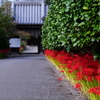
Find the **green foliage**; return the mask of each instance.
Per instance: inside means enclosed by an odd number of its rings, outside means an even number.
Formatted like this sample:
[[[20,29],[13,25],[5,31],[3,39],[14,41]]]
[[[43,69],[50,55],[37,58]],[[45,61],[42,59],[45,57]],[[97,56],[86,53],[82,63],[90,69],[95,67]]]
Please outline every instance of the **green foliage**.
[[[45,0],[45,3],[48,5],[50,5],[52,1],[53,0]]]
[[[12,31],[13,24],[12,24],[10,15],[5,14],[4,10],[6,9],[0,7],[0,50],[7,49],[9,47],[8,38],[7,38]]]
[[[26,46],[26,41],[21,41],[21,48],[22,46],[24,50]]]
[[[7,8],[7,4],[4,6],[3,4],[0,8],[0,30],[4,31],[8,37],[12,37],[10,36],[14,35],[14,33],[16,30],[15,23],[13,23],[13,17],[12,19],[11,14],[9,10],[7,10],[9,9],[4,7],[6,6]]]
[[[42,42],[44,49],[53,49],[57,50],[55,49],[59,50],[64,49],[66,42],[66,33],[65,35],[66,31],[66,26],[65,28],[66,22],[66,16],[63,16],[66,14],[62,13],[61,14],[61,10],[63,13],[63,9],[66,7],[63,7],[67,4],[63,4],[62,3],[59,1],[60,2],[53,0],[50,6],[48,7],[50,7],[47,18],[46,17],[42,30],[42,34],[43,32],[42,37]],[[59,8],[59,6],[61,6],[62,9]],[[61,4],[63,5],[59,5]],[[62,23],[63,22],[65,23]]]
[[[7,58],[8,57],[7,53],[0,53],[0,59]]]
[[[95,54],[96,55],[100,55],[100,51],[99,53],[100,47],[100,10],[100,0],[52,0],[52,2],[50,5],[48,15],[45,20],[42,29],[42,44],[45,50],[46,49],[51,49],[55,50],[62,49],[67,51],[68,52],[75,52],[73,53],[80,52],[85,52],[89,51]]]
[[[5,33],[1,30],[0,31],[0,50],[7,49],[9,48],[9,45],[8,40]]]
[[[27,42],[28,39],[29,41],[31,34],[24,31],[18,31],[14,34],[16,34],[16,36],[18,36],[23,40]]]

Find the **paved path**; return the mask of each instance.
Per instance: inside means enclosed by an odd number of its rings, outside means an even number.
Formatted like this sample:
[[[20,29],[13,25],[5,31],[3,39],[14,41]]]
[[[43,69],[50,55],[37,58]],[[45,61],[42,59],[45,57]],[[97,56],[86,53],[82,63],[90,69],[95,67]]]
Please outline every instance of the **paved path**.
[[[25,49],[22,53],[38,53],[38,46],[31,46],[27,45]]]
[[[12,56],[12,57],[6,59],[0,60],[0,100],[78,100],[74,97],[76,96],[72,94],[70,90],[66,87],[62,81],[57,81],[58,77],[54,70],[52,68],[53,65],[48,61],[47,60],[42,54],[40,55],[35,55],[27,56],[27,57],[24,55],[19,55],[22,57],[16,57]]]

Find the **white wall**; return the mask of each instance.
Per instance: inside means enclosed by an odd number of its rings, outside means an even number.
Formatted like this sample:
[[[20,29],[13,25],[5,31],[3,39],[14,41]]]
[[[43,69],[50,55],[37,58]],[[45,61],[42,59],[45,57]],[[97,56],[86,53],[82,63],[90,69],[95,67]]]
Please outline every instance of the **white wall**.
[[[49,7],[45,6],[44,2],[41,1],[37,2],[34,1],[33,3],[32,1],[26,2],[28,1],[24,2],[14,1],[16,2],[12,2],[12,9],[13,11],[11,12],[15,12],[11,15],[15,18],[15,22],[19,24],[43,24],[43,22],[42,18],[46,16],[47,14],[48,8]]]
[[[1,7],[2,0],[0,0],[0,5]]]

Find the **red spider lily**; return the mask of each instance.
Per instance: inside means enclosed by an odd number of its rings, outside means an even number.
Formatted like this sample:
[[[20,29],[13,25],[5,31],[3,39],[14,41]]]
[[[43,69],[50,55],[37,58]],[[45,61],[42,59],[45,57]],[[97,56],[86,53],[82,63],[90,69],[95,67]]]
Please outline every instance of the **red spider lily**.
[[[97,77],[96,75],[96,79],[100,84],[100,75],[98,75]]]
[[[90,82],[94,80],[94,77],[87,77],[86,80]]]
[[[100,74],[100,66],[97,71],[98,74]]]
[[[59,77],[58,80],[58,81],[62,81],[63,79],[63,77]]]
[[[63,70],[58,71],[62,73],[65,71]]]
[[[92,68],[84,68],[82,71],[82,73],[86,76],[95,76],[95,70]]]
[[[77,72],[76,75],[77,76],[76,80],[80,80],[84,79],[84,74],[80,71],[81,72]]]
[[[67,66],[66,64],[66,68],[71,69],[72,61],[68,61]]]
[[[64,51],[60,51],[58,55],[56,56],[56,60],[60,62],[60,63],[67,64],[67,62],[71,59],[71,55],[68,53]]]
[[[76,71],[76,76],[77,76],[76,80],[82,80],[83,79],[89,81],[93,81],[93,80],[95,76],[95,70],[94,70],[90,68],[85,69],[87,68],[85,68],[81,70],[77,72]]]
[[[80,65],[76,64],[77,65],[73,65],[72,68],[73,71],[79,71],[80,67]]]
[[[57,56],[59,52],[58,51],[50,50],[45,50],[44,53],[48,56],[52,56],[50,57],[56,58],[56,56]]]
[[[89,88],[91,89],[87,92],[91,93],[96,94],[96,88]]]
[[[71,57],[64,55],[58,54],[60,55],[56,56],[56,60],[60,62],[61,63],[66,64],[71,58]]]
[[[73,71],[71,70],[69,70],[68,73],[73,73]]]
[[[81,86],[81,84],[79,83],[75,84],[74,88],[75,86],[75,88],[80,91],[80,89],[83,85],[84,87],[82,89],[84,88],[84,91],[86,86],[86,92],[88,88],[90,88],[88,92],[93,94],[100,95],[100,86],[94,87],[99,84],[100,84],[100,62],[99,64],[98,60],[94,60],[93,57],[94,56],[90,53],[85,54],[81,53],[76,54],[72,53],[70,53],[63,51],[46,50],[45,49],[45,54],[48,56],[49,56],[54,59],[60,63],[58,67],[59,67],[60,71],[61,72],[64,74],[66,75],[64,76],[66,76],[68,72],[69,77],[70,76],[72,75],[73,79],[72,77],[72,81],[77,82],[87,82],[85,83]],[[59,76],[58,81],[62,81],[64,77],[60,77]],[[66,71],[66,73],[65,73],[63,73],[64,71],[65,69]],[[91,88],[89,87],[92,86]],[[75,74],[75,78],[74,76]]]
[[[98,87],[90,88],[91,89],[87,92],[92,93],[98,95],[100,95],[100,86],[96,86]]]
[[[79,91],[80,91],[81,85],[80,83],[76,83],[74,87],[76,89]]]
[[[58,52],[62,55],[64,55],[68,54],[68,53],[64,51],[62,51]]]
[[[10,51],[7,49],[3,49],[5,50],[0,50],[0,53],[5,53]]]
[[[65,65],[60,65],[58,66],[63,68],[64,66]]]

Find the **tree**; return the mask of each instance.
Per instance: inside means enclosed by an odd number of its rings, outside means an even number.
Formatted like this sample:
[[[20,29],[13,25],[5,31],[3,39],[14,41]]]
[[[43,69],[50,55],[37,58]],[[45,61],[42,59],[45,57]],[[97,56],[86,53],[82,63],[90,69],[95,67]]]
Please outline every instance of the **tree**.
[[[16,23],[13,22],[13,19],[11,15],[12,11],[11,8],[10,4],[11,6],[11,2],[10,2],[7,0],[3,0],[2,7],[1,5],[2,12],[1,13],[3,14],[3,18],[0,19],[2,22],[2,23],[6,23],[2,25],[4,26],[1,26],[5,28],[5,32],[8,34],[5,34],[9,37],[13,36],[16,30]]]
[[[15,32],[14,28],[15,30],[15,25],[12,21],[11,13],[11,9],[9,8],[10,6],[9,7],[10,3],[11,2],[6,2],[8,1],[4,2],[0,8],[0,50],[7,49],[9,46],[8,36],[9,37]]]

